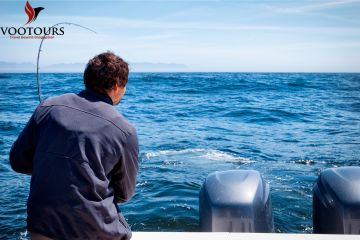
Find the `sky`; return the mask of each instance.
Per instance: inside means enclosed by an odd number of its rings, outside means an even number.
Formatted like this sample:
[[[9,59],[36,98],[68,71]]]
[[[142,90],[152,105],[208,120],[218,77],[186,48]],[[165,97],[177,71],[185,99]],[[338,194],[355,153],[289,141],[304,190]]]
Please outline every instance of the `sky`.
[[[185,71],[208,71],[257,72],[360,72],[360,0],[294,1],[279,0],[275,1],[205,0],[185,0],[181,1],[169,0],[70,1],[43,1],[29,0],[32,7],[45,7],[34,22],[25,26],[37,27],[50,26],[59,22],[71,22],[83,25],[94,30],[96,34],[74,26],[65,26],[65,35],[54,39],[45,40],[41,57],[41,65],[68,63],[85,63],[96,54],[108,50],[113,51],[131,63],[151,63],[182,64],[186,66]],[[40,40],[36,39],[13,39],[0,35],[0,62],[29,62],[35,64]],[[10,26],[23,27],[28,18],[24,10],[26,1],[8,1],[0,0],[0,27]]]

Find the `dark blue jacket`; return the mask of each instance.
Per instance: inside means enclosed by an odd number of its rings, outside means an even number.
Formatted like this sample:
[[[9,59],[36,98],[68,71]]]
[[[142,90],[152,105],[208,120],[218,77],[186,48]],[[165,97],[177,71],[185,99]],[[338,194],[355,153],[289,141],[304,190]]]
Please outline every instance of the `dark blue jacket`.
[[[130,239],[131,231],[122,214],[118,213],[116,203],[125,202],[133,195],[138,167],[138,143],[136,131],[114,107],[110,97],[89,90],[85,90],[77,94],[66,94],[43,101],[36,109],[26,126],[13,145],[10,154],[10,163],[13,170],[22,173],[31,174],[30,192],[27,204],[27,227],[29,231],[41,234],[51,238],[60,239]]]

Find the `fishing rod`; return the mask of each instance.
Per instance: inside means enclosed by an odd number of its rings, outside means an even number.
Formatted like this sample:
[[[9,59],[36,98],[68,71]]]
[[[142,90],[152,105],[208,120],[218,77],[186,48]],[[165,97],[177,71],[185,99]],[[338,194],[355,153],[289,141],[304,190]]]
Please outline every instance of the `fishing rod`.
[[[39,68],[40,56],[42,45],[45,39],[45,34],[41,41],[38,51],[37,60],[37,78],[38,96],[39,101],[41,104],[41,87],[39,75]],[[92,32],[96,34],[97,33],[93,30],[87,27],[83,26],[82,25],[70,22],[62,22],[54,24],[51,28],[55,27],[59,25],[71,25],[79,27],[87,30]]]

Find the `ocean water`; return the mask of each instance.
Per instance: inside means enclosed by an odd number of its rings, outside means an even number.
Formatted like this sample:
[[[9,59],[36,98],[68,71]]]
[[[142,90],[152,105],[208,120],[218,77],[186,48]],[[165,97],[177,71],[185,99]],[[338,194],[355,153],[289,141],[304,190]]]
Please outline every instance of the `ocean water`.
[[[254,169],[259,171],[270,185],[276,232],[312,233],[312,187],[319,173],[326,168],[342,166],[358,166],[360,162],[360,74],[278,73],[131,73],[125,98],[117,107],[137,128],[140,144],[140,166],[135,197],[120,207],[134,231],[199,231],[198,216],[198,194],[205,177],[213,171],[235,169]],[[8,164],[8,154],[13,142],[26,123],[38,103],[35,74],[0,74],[0,239],[26,239],[26,200],[28,195],[30,177],[13,172]],[[41,74],[43,98],[69,92],[79,92],[82,88],[82,74]]]

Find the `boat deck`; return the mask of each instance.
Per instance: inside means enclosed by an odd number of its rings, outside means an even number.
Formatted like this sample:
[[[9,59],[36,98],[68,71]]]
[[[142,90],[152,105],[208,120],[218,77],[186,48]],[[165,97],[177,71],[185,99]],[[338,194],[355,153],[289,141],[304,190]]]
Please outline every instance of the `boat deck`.
[[[360,240],[360,235],[342,235],[310,234],[293,234],[271,233],[240,233],[218,232],[213,232],[209,233],[203,232],[133,232],[132,240]]]

